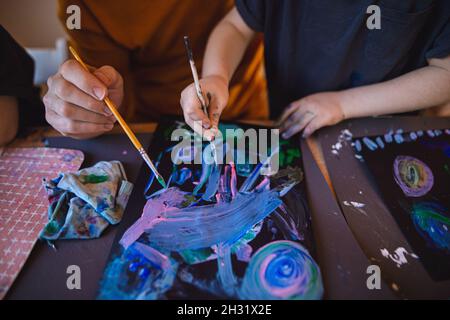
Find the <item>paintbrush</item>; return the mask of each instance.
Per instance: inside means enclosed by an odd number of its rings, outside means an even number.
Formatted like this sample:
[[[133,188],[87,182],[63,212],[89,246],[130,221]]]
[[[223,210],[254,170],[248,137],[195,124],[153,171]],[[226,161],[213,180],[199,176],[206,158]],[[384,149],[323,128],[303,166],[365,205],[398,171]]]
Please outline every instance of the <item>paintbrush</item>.
[[[166,184],[164,179],[160,173],[157,170],[150,158],[137,138],[133,132],[117,110],[117,109],[113,102],[106,96],[103,100],[104,102],[117,120],[124,131],[144,160],[156,177],[159,183],[166,189]],[[69,46],[70,51],[74,57],[82,66],[86,71],[90,72],[89,69],[75,50],[75,49]]]
[[[208,107],[209,103],[207,104],[204,97],[200,84],[197,69],[194,62],[193,53],[190,44],[189,38],[188,36],[184,36],[184,42],[187,53],[190,66],[194,81],[194,84],[196,91],[197,96],[201,104],[204,113],[209,119],[208,112]],[[211,139],[210,143],[215,163],[217,163],[216,155],[216,151],[214,143],[213,143]],[[210,103],[210,95],[208,92],[208,98]]]
[[[190,65],[191,70],[194,80],[194,84],[196,91],[197,96],[200,102],[204,112],[207,117],[208,117],[207,104],[204,97],[199,81],[198,73],[195,64],[193,57],[193,53],[190,44],[189,38],[188,36],[184,36],[184,42],[186,49]]]

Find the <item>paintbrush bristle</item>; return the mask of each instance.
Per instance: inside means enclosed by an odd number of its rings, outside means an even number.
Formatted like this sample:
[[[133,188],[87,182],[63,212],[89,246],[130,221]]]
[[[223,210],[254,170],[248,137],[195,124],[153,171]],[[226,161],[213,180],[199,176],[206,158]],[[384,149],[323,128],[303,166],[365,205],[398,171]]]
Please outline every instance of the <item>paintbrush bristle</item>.
[[[168,187],[167,186],[164,180],[161,176],[157,176],[157,179],[158,181],[164,189]]]
[[[188,56],[189,60],[192,61],[193,61],[193,55],[192,50],[190,44],[189,38],[188,36],[184,36],[184,42],[185,46]]]

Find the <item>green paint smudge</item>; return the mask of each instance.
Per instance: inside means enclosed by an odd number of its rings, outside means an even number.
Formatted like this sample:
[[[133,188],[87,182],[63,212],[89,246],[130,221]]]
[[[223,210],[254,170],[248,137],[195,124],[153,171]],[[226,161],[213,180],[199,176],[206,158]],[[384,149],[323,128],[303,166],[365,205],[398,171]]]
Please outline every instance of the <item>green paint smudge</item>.
[[[83,176],[80,177],[83,184],[96,184],[105,182],[109,180],[109,176],[107,175],[100,175],[91,174]]]

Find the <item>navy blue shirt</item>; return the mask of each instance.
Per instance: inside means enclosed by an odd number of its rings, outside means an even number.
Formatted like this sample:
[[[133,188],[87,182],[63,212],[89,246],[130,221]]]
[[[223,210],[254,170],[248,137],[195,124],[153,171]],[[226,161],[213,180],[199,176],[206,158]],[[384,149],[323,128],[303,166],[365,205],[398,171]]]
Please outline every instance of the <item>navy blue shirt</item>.
[[[271,118],[278,117],[289,103],[311,94],[326,91],[334,91],[386,81],[427,65],[427,58],[442,58],[450,55],[450,0],[275,0],[236,0],[236,7],[246,24],[255,31],[264,32],[265,50],[265,63],[268,86]],[[366,23],[370,15],[366,13],[368,7],[373,4],[378,5],[381,11],[381,29],[368,30]]]

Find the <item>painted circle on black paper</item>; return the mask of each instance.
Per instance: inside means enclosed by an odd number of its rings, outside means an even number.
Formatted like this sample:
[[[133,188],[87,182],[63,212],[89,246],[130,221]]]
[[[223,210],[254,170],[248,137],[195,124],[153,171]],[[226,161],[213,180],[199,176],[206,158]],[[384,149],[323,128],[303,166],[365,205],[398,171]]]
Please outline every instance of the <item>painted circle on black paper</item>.
[[[420,197],[425,195],[432,189],[434,182],[434,177],[430,168],[422,161],[414,157],[408,156],[397,156],[394,161],[393,167],[394,171],[394,179],[407,197]]]

